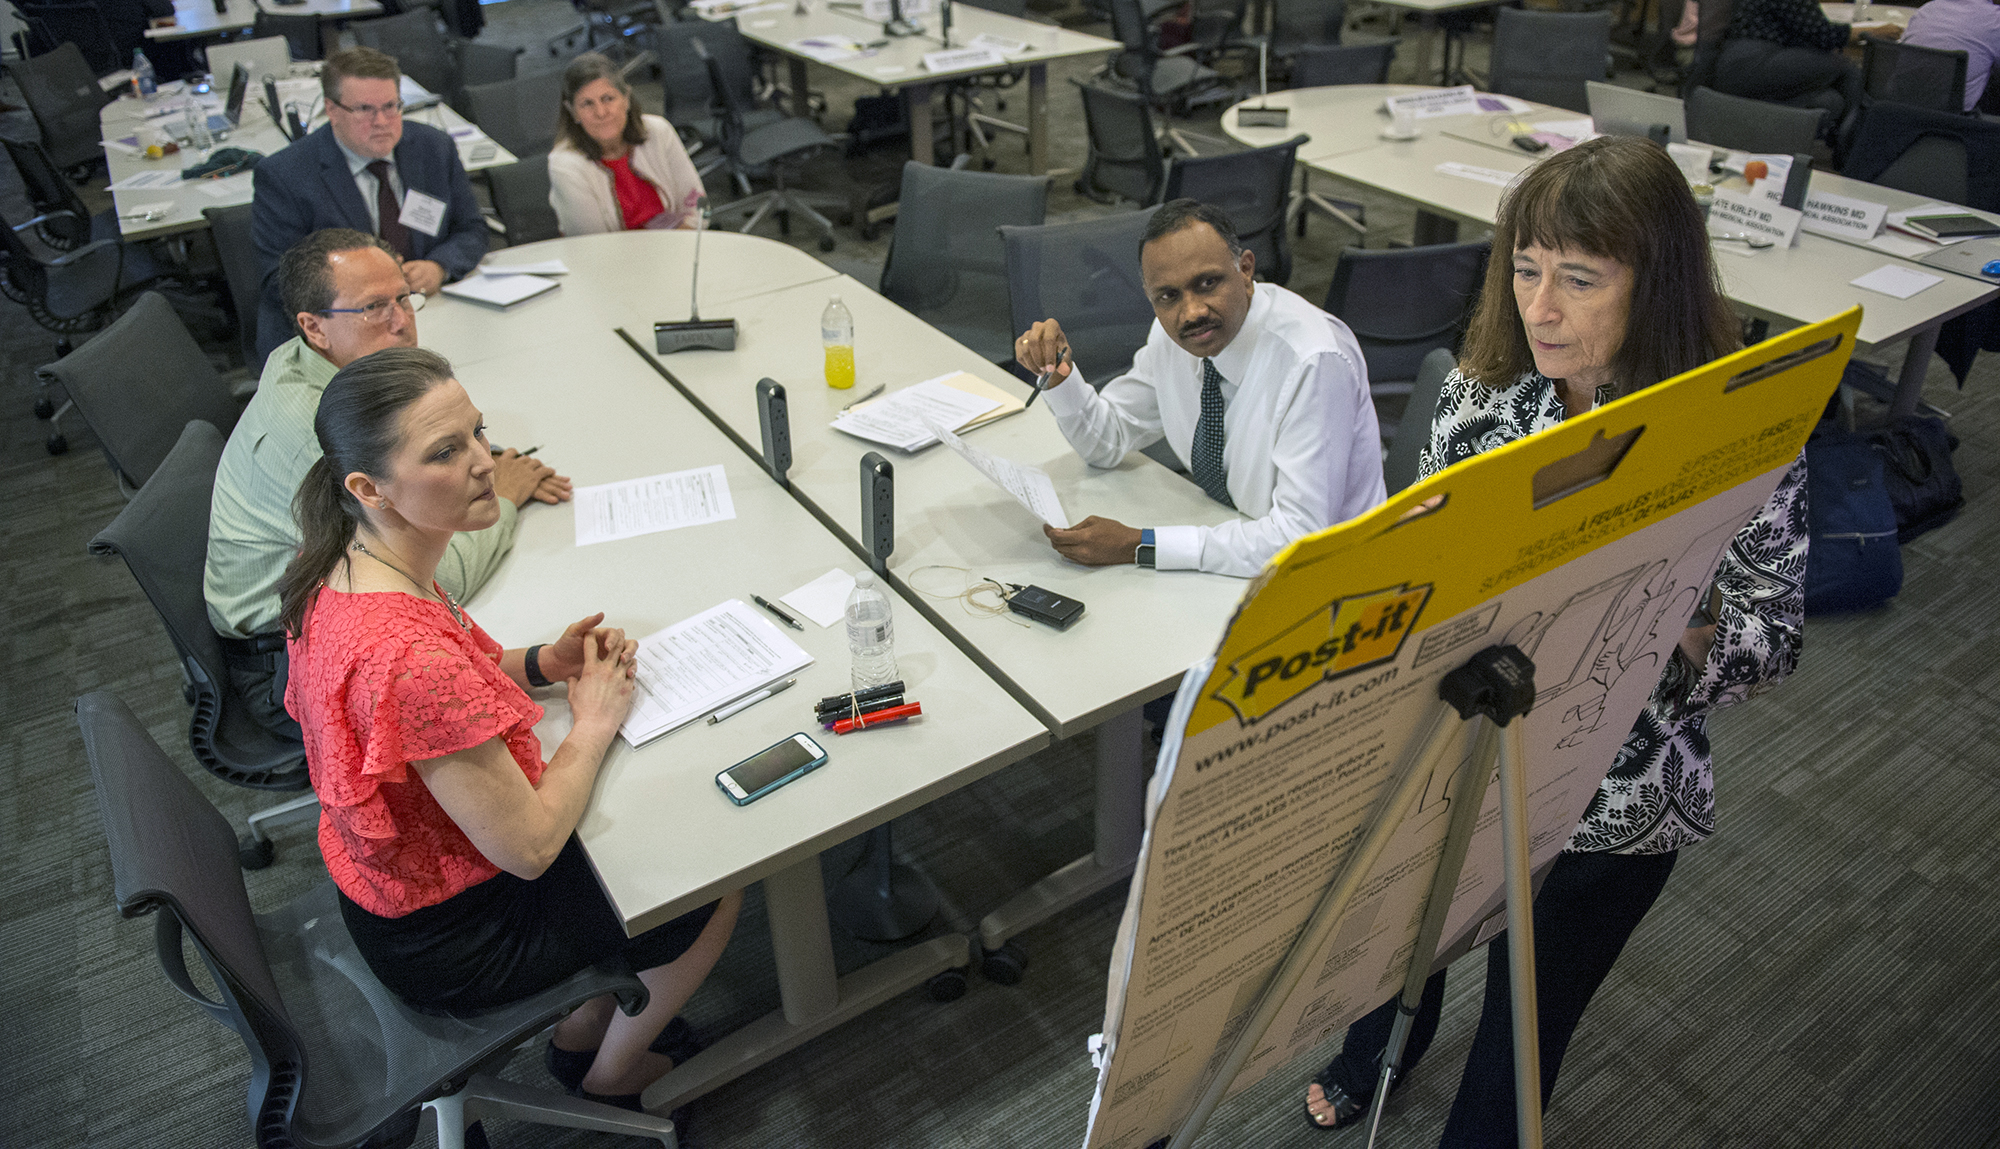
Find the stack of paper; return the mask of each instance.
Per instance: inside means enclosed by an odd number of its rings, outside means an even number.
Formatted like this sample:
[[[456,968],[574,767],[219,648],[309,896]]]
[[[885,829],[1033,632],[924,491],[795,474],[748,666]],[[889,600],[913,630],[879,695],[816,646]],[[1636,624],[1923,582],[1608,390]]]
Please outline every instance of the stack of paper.
[[[796,39],[786,46],[788,50],[820,63],[835,63],[863,55],[866,50],[862,44],[849,37],[830,35],[822,35]]]
[[[776,624],[734,599],[640,640],[637,653],[634,700],[620,733],[635,747],[696,720],[810,665],[814,659],[779,630]]]
[[[480,273],[441,288],[445,294],[485,304],[505,308],[559,286],[555,280],[536,275]]]
[[[489,277],[523,275],[551,276],[568,274],[566,263],[559,258],[534,262],[516,263],[502,265],[497,262],[480,267],[480,274]]]
[[[962,432],[1023,409],[1024,402],[970,374],[960,372],[927,380],[860,405],[834,419],[830,426],[846,433],[907,452],[914,452],[938,443],[935,426]]]

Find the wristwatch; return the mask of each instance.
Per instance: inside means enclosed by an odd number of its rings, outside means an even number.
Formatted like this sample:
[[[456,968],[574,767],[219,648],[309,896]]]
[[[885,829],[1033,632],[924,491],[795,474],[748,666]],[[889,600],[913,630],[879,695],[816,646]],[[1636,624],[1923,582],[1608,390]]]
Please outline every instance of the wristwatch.
[[[1155,531],[1149,527],[1141,530],[1141,540],[1135,551],[1134,563],[1141,568],[1155,569],[1156,558]]]

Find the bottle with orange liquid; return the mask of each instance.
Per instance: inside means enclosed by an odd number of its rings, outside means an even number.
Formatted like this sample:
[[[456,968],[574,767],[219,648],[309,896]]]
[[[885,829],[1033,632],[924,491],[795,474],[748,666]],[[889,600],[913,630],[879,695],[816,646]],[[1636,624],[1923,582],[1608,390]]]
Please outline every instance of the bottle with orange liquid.
[[[850,389],[855,385],[856,377],[854,354],[854,321],[838,295],[830,297],[821,319],[822,336],[825,355],[825,378],[829,386],[838,389]]]

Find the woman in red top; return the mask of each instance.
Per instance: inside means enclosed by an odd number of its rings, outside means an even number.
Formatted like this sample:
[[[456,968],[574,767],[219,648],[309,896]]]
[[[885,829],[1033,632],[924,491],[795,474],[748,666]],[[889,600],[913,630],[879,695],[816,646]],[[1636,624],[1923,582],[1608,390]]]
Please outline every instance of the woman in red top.
[[[557,1025],[547,1056],[550,1071],[572,1091],[637,1110],[641,1091],[697,1047],[676,1014],[712,968],[733,929],[741,899],[736,893],[628,940],[573,836],[600,765],[630,706],[635,644],[596,614],[569,627],[555,643],[506,652],[437,587],[433,574],[452,533],[489,527],[498,515],[482,418],[442,357],[417,348],[395,348],[356,360],[329,382],[314,422],[323,457],[309,470],[294,501],[303,542],[280,587],[293,671],[285,702],[303,728],[311,779],[323,806],[319,839],[350,932],[377,978],[419,1008],[471,1013],[525,997],[598,962],[624,963],[649,987],[650,1003],[638,1016],[624,1016],[608,996],[588,1003]],[[546,763],[533,728],[543,712],[524,689],[567,680],[573,728]]]
[[[571,236],[650,228],[695,228],[701,225],[697,204],[704,192],[702,182],[673,126],[662,117],[641,113],[619,68],[603,55],[585,52],[567,67],[558,114],[558,137],[548,157],[550,200],[563,235]]]

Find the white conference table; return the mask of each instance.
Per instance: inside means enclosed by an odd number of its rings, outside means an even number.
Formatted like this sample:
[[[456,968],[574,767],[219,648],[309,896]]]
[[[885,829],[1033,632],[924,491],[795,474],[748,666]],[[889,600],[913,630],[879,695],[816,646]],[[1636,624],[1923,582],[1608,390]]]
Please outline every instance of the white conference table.
[[[313,15],[329,20],[379,16],[387,10],[379,0],[306,0],[293,4],[279,4],[271,0],[221,0],[220,11],[215,0],[174,0],[176,24],[147,29],[144,34],[148,39],[160,42],[222,36],[253,28],[259,10],[276,15]]]
[[[818,854],[1032,753],[1048,744],[1046,729],[904,600],[896,603],[898,669],[926,714],[902,725],[840,737],[811,723],[813,701],[848,689],[848,650],[841,626],[784,632],[816,658],[791,689],[713,726],[698,721],[635,749],[620,738],[607,755],[578,835],[628,932],[635,934],[757,880],[765,884],[782,1008],[722,1038],[646,1091],[647,1108],[661,1113],[712,1089],[944,970],[968,963],[968,940],[958,933],[916,944],[842,977],[836,974]],[[466,606],[506,646],[549,640],[575,619],[599,609],[638,638],[732,598],[776,597],[836,567],[857,571],[859,561],[750,458],[628,350],[605,325],[551,330],[529,347],[488,348],[462,309],[443,305],[420,316],[423,342],[450,357],[498,443],[542,446],[541,455],[583,486],[720,463],[735,507],[732,520],[578,548],[570,506],[526,508],[508,561]],[[733,806],[714,785],[714,773],[803,729],[826,749],[830,761],[816,772],[746,807]],[[569,725],[559,688],[538,692],[549,714],[537,730],[551,754]]]
[[[248,172],[221,180],[187,180],[169,188],[113,191],[122,236],[127,240],[152,239],[208,227],[202,209],[247,204],[253,199],[253,176]],[[515,156],[444,103],[405,115],[405,122],[425,123],[454,135],[462,165],[470,172],[517,162]],[[262,88],[253,88],[246,96],[239,126],[216,146],[248,148],[269,156],[290,144],[266,111]],[[158,96],[148,103],[127,94],[100,110],[100,135],[107,142],[135,134],[147,108],[182,107],[185,92]],[[145,171],[178,171],[203,163],[202,155],[188,148],[154,161],[120,147],[104,148],[111,184]],[[210,114],[221,113],[227,86],[198,98]],[[182,132],[180,113],[176,111],[155,121],[164,135]],[[151,218],[141,218],[135,213],[157,206],[162,211]],[[310,126],[315,129],[326,122],[323,107]]]
[[[1717,246],[1717,260],[1726,293],[1738,309],[1786,328],[1824,319],[1857,304],[1865,309],[1858,342],[1867,349],[1909,340],[1892,410],[1914,411],[1942,323],[2000,297],[2000,285],[1955,274],[1903,301],[1855,286],[1850,281],[1886,265],[1925,272],[1925,265],[1816,234],[1802,233],[1792,247],[1738,252],[1731,243]],[[1545,107],[1516,116],[1488,114],[1420,119],[1421,135],[1413,141],[1377,141],[1375,145],[1305,160],[1309,169],[1415,202],[1426,211],[1490,229],[1504,190],[1500,185],[1439,173],[1440,164],[1456,163],[1517,175],[1539,160],[1489,130],[1497,117],[1526,121],[1578,118],[1575,112]],[[1354,121],[1386,125],[1379,88],[1315,102],[1312,115],[1295,114],[1291,129],[1308,133],[1355,133]],[[1234,115],[1226,112],[1221,123],[1235,136]]]
[[[508,250],[507,259],[563,258],[573,273],[562,288],[503,313],[488,310],[457,320],[474,343],[505,355],[550,330],[616,326],[628,334],[644,358],[755,455],[762,445],[754,388],[766,376],[786,386],[794,461],[788,475],[793,494],[859,554],[860,458],[875,449],[895,466],[896,544],[888,565],[890,581],[1061,739],[1097,726],[1096,850],[989,915],[981,930],[987,949],[1129,873],[1141,831],[1144,769],[1138,707],[1173,689],[1186,667],[1208,654],[1246,586],[1243,580],[1194,572],[1148,572],[1129,565],[1087,569],[1060,558],[1027,512],[942,446],[910,456],[848,436],[827,426],[838,409],[881,382],[895,388],[960,369],[1024,396],[1025,385],[851,278],[812,274],[818,261],[794,248],[757,237],[715,231],[703,239],[703,317],[736,319],[741,333],[735,352],[693,351],[653,356],[651,323],[687,317],[687,274],[694,236],[681,231],[551,240]],[[1215,524],[1235,517],[1185,479],[1137,453],[1117,469],[1097,470],[1083,464],[1040,405],[969,433],[968,441],[984,450],[1045,469],[1072,519],[1096,513],[1135,525]],[[930,566],[959,567],[1008,582],[1037,585],[1087,604],[1085,616],[1063,633],[1007,616],[970,616],[954,601],[928,597],[912,588],[958,591],[960,574]],[[826,387],[817,321],[829,295],[838,293],[855,316],[857,385],[852,392]],[[607,248],[629,253],[640,238],[644,251],[606,267]],[[419,320],[428,346],[435,306]],[[759,275],[776,289],[757,291],[745,280]]]
[[[812,62],[882,88],[903,91],[908,106],[913,160],[933,164],[931,128],[933,85],[1024,66],[1028,73],[1028,139],[1031,174],[1045,174],[1049,167],[1047,65],[1052,60],[1122,50],[1119,42],[961,4],[952,5],[951,48],[963,49],[984,33],[1029,45],[1024,51],[1008,55],[1005,67],[979,67],[932,73],[923,68],[923,55],[945,50],[937,12],[917,18],[927,26],[924,34],[890,38],[882,32],[882,23],[864,18],[856,6],[843,8],[829,2],[816,4],[810,14],[799,16],[790,4],[779,10],[724,14],[717,19],[736,18],[741,32],[752,41],[788,58],[793,97],[800,100],[808,89],[807,63]],[[813,36],[839,36],[867,44],[888,40],[882,47],[846,60],[820,63],[791,46],[794,41]]]

